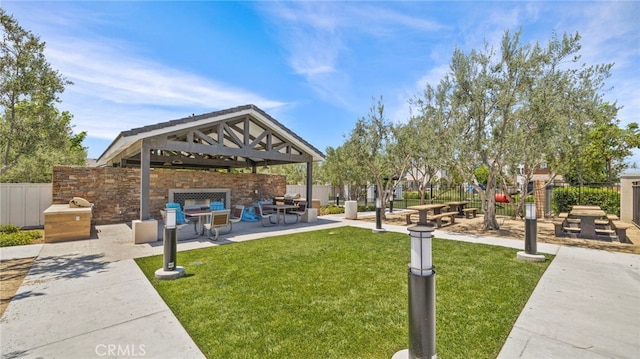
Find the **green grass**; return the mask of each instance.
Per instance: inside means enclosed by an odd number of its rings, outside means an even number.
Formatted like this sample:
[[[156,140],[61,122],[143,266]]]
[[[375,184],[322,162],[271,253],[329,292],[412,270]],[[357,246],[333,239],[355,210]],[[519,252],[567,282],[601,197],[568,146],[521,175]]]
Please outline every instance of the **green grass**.
[[[185,268],[187,276],[173,281],[155,280],[154,271],[162,267],[162,256],[139,258],[138,264],[205,355],[210,358],[390,358],[395,352],[408,346],[407,301],[407,265],[409,261],[409,239],[407,234],[393,233],[374,234],[369,230],[347,227],[290,235],[178,253],[177,263]],[[436,293],[437,353],[440,358],[495,358],[537,282],[549,263],[529,263],[516,260],[516,250],[491,246],[435,239],[433,246],[433,260],[436,267]]]

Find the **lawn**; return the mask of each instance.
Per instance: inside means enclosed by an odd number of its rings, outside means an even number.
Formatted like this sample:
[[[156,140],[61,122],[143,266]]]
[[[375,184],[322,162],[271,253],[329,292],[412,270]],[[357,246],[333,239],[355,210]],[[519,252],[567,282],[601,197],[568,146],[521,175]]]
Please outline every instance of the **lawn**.
[[[370,230],[346,227],[335,229],[289,235],[178,253],[177,263],[185,268],[187,276],[173,281],[155,280],[154,271],[162,267],[162,256],[139,258],[138,264],[205,355],[209,358],[388,358],[408,345],[407,302],[407,265],[409,261],[409,238],[407,234],[393,233],[373,234]],[[435,239],[433,246],[433,261],[436,267],[436,295],[437,355],[442,358],[495,358],[532,291],[550,262],[540,263],[523,262],[516,259],[516,250],[492,246]]]

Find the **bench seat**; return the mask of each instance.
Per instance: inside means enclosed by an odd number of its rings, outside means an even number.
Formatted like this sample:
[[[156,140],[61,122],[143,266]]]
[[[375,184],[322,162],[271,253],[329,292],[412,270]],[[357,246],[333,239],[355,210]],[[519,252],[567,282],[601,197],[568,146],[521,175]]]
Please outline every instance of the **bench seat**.
[[[617,236],[619,241],[622,243],[627,243],[629,242],[627,238],[626,231],[629,228],[633,226],[633,224],[631,224],[617,220],[613,220],[612,222],[613,230],[615,230]]]
[[[450,224],[455,224],[455,218],[458,214],[458,212],[456,211],[451,211],[453,212],[448,212],[442,213],[428,217],[430,218],[428,219],[435,220],[436,224],[438,228],[442,226],[442,218],[449,217],[450,219]]]
[[[469,219],[471,218],[475,218],[477,214],[478,208],[464,208],[463,211],[465,215],[465,217]]]
[[[419,214],[419,212],[417,211],[409,211],[404,213],[405,217],[406,215],[406,224],[409,225],[413,223],[411,219],[411,215]]]
[[[566,234],[563,230],[563,228],[565,223],[564,219],[557,218],[552,221],[554,225],[554,233],[556,237],[564,237],[567,235]]]
[[[564,212],[563,213],[559,213],[558,216],[558,218],[568,218],[568,213]]]

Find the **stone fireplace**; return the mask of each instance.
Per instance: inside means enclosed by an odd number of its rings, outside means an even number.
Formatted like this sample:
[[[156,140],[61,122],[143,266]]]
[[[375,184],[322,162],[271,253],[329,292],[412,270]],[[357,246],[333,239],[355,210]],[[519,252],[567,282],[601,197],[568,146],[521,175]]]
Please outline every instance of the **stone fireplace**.
[[[194,205],[209,206],[211,202],[219,201],[224,203],[224,207],[228,209],[231,208],[230,201],[231,190],[228,188],[192,188],[188,189],[169,189],[169,197],[168,195],[169,202],[178,202],[183,209],[185,205]]]

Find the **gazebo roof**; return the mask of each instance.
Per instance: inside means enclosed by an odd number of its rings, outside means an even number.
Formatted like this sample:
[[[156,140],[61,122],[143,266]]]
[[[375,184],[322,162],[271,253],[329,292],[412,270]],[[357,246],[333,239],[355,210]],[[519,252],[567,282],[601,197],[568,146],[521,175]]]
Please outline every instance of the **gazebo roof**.
[[[143,143],[151,152],[151,167],[190,168],[237,168],[294,163],[306,163],[324,160],[324,154],[262,110],[252,104],[233,108],[156,124],[121,132],[97,161],[97,165],[116,166],[140,166]]]

